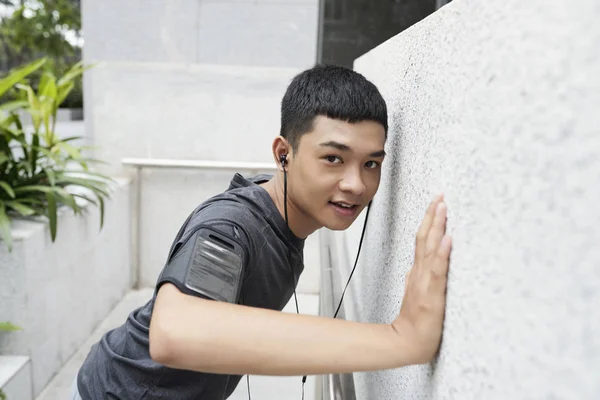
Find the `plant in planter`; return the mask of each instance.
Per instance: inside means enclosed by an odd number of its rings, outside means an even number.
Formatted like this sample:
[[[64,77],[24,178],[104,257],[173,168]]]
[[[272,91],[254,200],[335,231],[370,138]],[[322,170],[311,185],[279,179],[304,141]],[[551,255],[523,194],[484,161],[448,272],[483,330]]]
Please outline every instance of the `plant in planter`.
[[[58,79],[50,70],[39,71],[47,60],[42,59],[15,70],[0,80],[0,98],[5,100],[0,102],[0,238],[10,251],[12,246],[11,221],[15,218],[44,218],[48,220],[52,242],[56,239],[58,210],[63,207],[72,209],[77,215],[85,211],[82,202],[95,204],[100,208],[100,228],[103,224],[105,199],[109,197],[110,186],[113,181],[108,177],[90,171],[88,164],[96,161],[83,156],[85,149],[72,144],[81,137],[61,138],[56,130],[56,116],[58,107],[65,101],[86,69],[81,63],[75,65]],[[8,322],[0,322],[0,334],[21,329]],[[37,71],[41,73],[34,83],[25,80]],[[22,114],[28,115],[31,122],[27,127],[21,119]],[[6,396],[0,388],[0,400],[5,400]],[[10,92],[11,96],[4,96]]]
[[[104,214],[104,202],[109,196],[110,185],[113,181],[108,177],[91,171],[88,164],[97,161],[84,156],[85,147],[77,147],[71,143],[81,137],[61,137],[55,132],[57,109],[67,97],[75,85],[75,81],[87,68],[80,63],[76,64],[59,79],[47,71],[42,74],[35,91],[31,85],[22,83],[26,77],[43,66],[47,59],[41,59],[14,71],[0,81],[0,96],[11,90],[17,89],[20,94],[17,99],[0,104],[0,237],[9,249],[12,250],[11,220],[16,217],[43,217],[48,220],[52,242],[57,236],[57,210],[62,206],[70,207],[77,215],[83,212],[82,201],[92,203],[100,208],[100,225],[102,229]],[[24,111],[31,116],[32,125],[28,127],[23,125],[18,113]]]
[[[0,322],[0,333],[20,330],[20,328],[8,322]],[[6,396],[2,389],[0,387],[0,400],[7,400]]]

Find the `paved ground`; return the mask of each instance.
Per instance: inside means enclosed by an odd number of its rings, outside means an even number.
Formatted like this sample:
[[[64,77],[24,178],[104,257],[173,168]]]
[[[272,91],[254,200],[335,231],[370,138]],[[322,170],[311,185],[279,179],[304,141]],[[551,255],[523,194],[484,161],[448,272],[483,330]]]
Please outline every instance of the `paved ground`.
[[[86,356],[91,346],[107,331],[123,323],[131,311],[146,302],[152,296],[152,288],[130,292],[117,306],[49,384],[35,400],[65,400],[70,399],[69,395],[71,386],[75,375]],[[301,377],[274,377],[250,376],[250,383],[252,400],[301,400]],[[303,313],[317,315],[319,300],[317,295],[298,294],[299,307]],[[317,383],[315,377],[308,377],[305,388],[305,400],[316,400],[316,387]],[[245,376],[229,400],[244,400],[248,398],[246,379]],[[295,306],[292,300],[283,311],[289,312],[295,312]]]

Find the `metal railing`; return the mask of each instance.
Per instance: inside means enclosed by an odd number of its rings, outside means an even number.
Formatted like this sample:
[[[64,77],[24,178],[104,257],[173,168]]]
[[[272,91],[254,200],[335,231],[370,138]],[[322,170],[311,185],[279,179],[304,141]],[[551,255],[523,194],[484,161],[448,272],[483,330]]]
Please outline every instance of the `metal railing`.
[[[341,292],[341,288],[335,289],[339,282],[336,282],[335,276],[335,272],[339,267],[340,260],[335,257],[336,250],[334,240],[330,231],[322,230],[319,234],[319,240],[321,264],[319,294],[319,315],[331,317],[335,314],[336,302],[340,300],[335,298]],[[353,374],[328,374],[322,376],[321,386],[320,391],[322,400],[356,400],[353,378]],[[339,316],[344,316],[343,307]]]
[[[135,280],[134,287],[137,287],[141,281],[141,239],[142,181],[142,169],[185,169],[211,171],[225,171],[248,172],[253,175],[263,172],[274,172],[277,166],[273,163],[262,163],[215,161],[193,160],[157,159],[135,158],[123,158],[122,165],[134,168],[134,193],[132,218],[131,225],[132,229],[131,242],[131,251],[133,256],[134,280]]]

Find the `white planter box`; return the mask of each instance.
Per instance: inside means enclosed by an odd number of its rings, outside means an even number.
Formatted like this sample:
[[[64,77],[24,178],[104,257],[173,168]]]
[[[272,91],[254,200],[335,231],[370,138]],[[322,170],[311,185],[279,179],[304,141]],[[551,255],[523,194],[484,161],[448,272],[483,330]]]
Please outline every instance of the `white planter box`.
[[[131,285],[129,231],[129,181],[120,180],[110,200],[106,202],[105,226],[99,230],[99,209],[94,206],[87,206],[87,213],[79,217],[66,208],[59,213],[56,243],[51,242],[48,226],[43,222],[24,220],[15,221],[13,225],[14,250],[10,253],[0,241],[0,321],[10,321],[22,327],[22,331],[10,333],[0,333],[0,354],[29,356],[31,361],[34,396],[38,394],[53,376],[92,332],[97,325],[119,301]]]
[[[30,360],[24,356],[0,356],[0,388],[7,397],[8,400],[32,400],[31,365]]]

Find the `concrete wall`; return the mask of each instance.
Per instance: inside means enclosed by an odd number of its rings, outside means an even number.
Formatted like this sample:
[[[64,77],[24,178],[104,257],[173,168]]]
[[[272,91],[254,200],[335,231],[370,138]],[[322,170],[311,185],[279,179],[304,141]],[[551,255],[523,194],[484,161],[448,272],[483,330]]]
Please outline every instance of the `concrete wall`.
[[[160,158],[230,161],[273,162],[270,150],[273,138],[279,133],[279,105],[286,88],[294,75],[315,63],[318,14],[318,0],[220,1],[180,0],[109,2],[84,0],[82,10],[85,35],[84,61],[100,63],[85,75],[85,113],[86,135],[98,149],[94,155],[110,164],[104,171],[114,174],[130,174],[119,164],[124,157]],[[203,200],[227,188],[233,174],[175,170],[154,170],[143,173],[142,195],[141,286],[153,286],[164,263],[173,238],[188,214]],[[313,237],[306,246],[306,273],[300,283],[303,292],[316,292],[318,288],[318,241]]]
[[[33,390],[35,396],[85,340],[130,287],[129,254],[129,225],[123,221],[129,221],[129,182],[120,180],[110,200],[106,202],[105,226],[99,231],[99,210],[95,207],[88,207],[86,216],[78,217],[66,209],[59,214],[56,242],[52,243],[46,223],[33,221],[18,220],[13,223],[14,248],[10,254],[0,241],[0,321],[12,321],[24,330],[0,335],[0,354],[30,356],[33,379]]]
[[[572,2],[499,0],[493,1],[458,0],[359,59],[354,65],[380,88],[389,105],[391,130],[381,189],[376,197],[361,260],[345,301],[347,317],[363,321],[389,322],[397,315],[402,297],[405,274],[412,264],[415,234],[429,200],[437,191],[445,191],[449,210],[448,229],[454,240],[449,279],[447,312],[440,356],[434,364],[373,373],[353,374],[358,399],[600,399],[600,256],[597,250],[600,242],[600,131],[600,51],[600,6],[595,0],[577,0]],[[359,220],[349,232],[336,234],[337,243],[347,247],[346,256],[352,262],[361,228]],[[339,269],[338,286],[345,284],[352,263],[347,263],[348,269]]]
[[[90,113],[86,113],[86,135],[93,135],[97,156],[110,163],[116,173],[121,170],[120,162],[123,157],[139,157],[262,162],[273,162],[271,151],[271,141],[279,132],[279,105],[288,84],[298,71],[294,69],[280,68],[142,63],[106,63],[101,64],[88,75],[93,85],[89,95]],[[87,120],[87,114],[92,114],[91,122]]]
[[[120,61],[248,65],[301,68],[309,67],[316,60],[318,15],[318,0],[130,0],[126,2],[118,0],[82,0],[82,8],[85,37],[85,57],[92,60]]]
[[[86,137],[93,135],[93,142],[96,147],[95,157],[108,162],[107,172],[114,174],[127,174],[131,171],[121,167],[121,160],[126,157],[188,159],[227,161],[272,162],[271,143],[279,130],[279,104],[287,86],[298,70],[287,68],[219,66],[143,63],[102,63],[89,76],[94,88],[89,95],[91,112],[86,114]],[[171,170],[146,170],[142,175],[142,192],[141,285],[145,287],[154,285],[163,266],[171,243],[181,224],[192,210],[202,201],[226,189],[234,173],[228,172],[204,172]],[[306,273],[299,284],[303,292],[316,292],[318,288],[318,248],[316,239],[311,238],[306,245]]]

